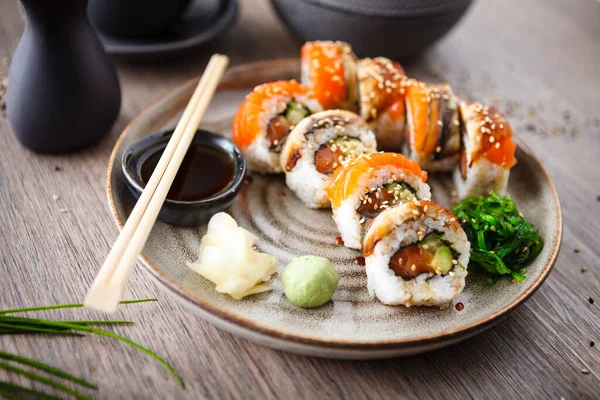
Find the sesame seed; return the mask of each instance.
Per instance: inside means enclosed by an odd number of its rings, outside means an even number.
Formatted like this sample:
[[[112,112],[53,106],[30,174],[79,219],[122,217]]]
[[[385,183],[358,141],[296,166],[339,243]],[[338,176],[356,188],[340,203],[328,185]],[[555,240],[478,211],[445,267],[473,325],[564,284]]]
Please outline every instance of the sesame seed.
[[[459,264],[458,263],[458,261],[454,259],[453,258],[452,263],[455,265]]]
[[[410,268],[411,270],[411,271],[415,272],[416,270],[416,265],[414,264],[412,264]]]

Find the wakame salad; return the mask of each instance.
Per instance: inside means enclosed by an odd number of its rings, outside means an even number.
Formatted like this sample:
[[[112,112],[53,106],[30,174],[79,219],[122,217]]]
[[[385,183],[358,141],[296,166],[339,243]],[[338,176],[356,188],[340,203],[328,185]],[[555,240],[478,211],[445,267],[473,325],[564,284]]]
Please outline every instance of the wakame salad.
[[[469,267],[481,267],[488,273],[488,281],[491,285],[504,275],[510,275],[514,281],[521,281],[525,279],[525,265],[540,254],[543,247],[543,241],[532,224],[525,219],[509,196],[501,196],[497,193],[492,191],[487,197],[481,196],[473,196],[465,199],[457,204],[452,210],[460,222],[471,244],[471,249]]]

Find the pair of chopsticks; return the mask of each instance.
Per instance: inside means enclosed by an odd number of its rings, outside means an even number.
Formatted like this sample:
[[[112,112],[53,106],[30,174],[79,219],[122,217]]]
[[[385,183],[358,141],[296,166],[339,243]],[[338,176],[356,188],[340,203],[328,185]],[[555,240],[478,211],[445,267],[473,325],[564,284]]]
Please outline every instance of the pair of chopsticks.
[[[106,312],[114,312],[124,290],[125,286],[133,271],[137,258],[143,249],[165,199],[202,119],[229,62],[228,56],[215,54],[211,58],[181,118],[156,167],[135,206],[94,281],[84,301],[85,307]]]

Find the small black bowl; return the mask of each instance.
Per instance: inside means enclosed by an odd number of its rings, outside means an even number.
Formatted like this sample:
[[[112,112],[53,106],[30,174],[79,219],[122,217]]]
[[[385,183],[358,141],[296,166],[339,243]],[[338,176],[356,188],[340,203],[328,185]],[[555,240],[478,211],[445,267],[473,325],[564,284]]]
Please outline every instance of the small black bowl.
[[[192,227],[208,221],[213,215],[228,208],[242,187],[246,172],[246,163],[241,152],[233,142],[218,134],[203,130],[198,130],[192,142],[207,146],[218,148],[225,151],[234,162],[234,174],[232,180],[222,191],[211,197],[194,201],[179,201],[166,199],[160,211],[158,218],[167,223],[178,226]],[[142,166],[146,160],[153,155],[164,150],[174,130],[170,130],[160,133],[151,135],[131,144],[125,149],[121,161],[122,170],[125,177],[128,188],[135,198],[139,198],[145,185],[141,175]]]
[[[358,57],[370,57],[383,56],[400,61],[406,61],[414,58],[447,33],[462,17],[473,0],[296,0],[270,0],[276,11],[292,32],[302,42],[320,40],[340,40],[350,43]]]
[[[129,38],[140,38],[157,36],[164,32],[169,26],[176,22],[183,13],[191,0],[146,0],[142,2],[138,0],[90,0],[88,4],[88,16],[95,26],[103,32],[111,36]]]

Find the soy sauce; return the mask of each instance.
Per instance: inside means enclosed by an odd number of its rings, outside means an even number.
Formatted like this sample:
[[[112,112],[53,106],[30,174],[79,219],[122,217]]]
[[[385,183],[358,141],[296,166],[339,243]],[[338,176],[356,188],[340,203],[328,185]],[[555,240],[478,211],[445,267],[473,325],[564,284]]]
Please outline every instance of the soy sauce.
[[[178,201],[195,201],[211,197],[224,190],[233,179],[234,175],[234,161],[225,151],[219,148],[196,143],[192,143],[184,159],[172,185],[167,195],[167,199]],[[148,182],[161,156],[163,151],[159,151],[147,158],[143,163],[141,169],[141,176],[144,183]]]

